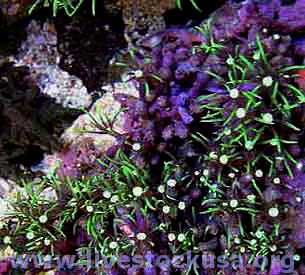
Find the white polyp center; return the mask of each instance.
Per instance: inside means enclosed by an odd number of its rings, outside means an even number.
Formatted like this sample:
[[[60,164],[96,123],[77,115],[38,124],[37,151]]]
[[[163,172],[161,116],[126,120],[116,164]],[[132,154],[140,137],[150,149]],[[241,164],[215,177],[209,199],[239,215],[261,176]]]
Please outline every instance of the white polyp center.
[[[164,206],[162,209],[163,213],[168,214],[170,211],[170,207],[168,206]]]
[[[230,97],[234,99],[238,98],[239,94],[239,90],[235,88],[231,90],[230,91]]]
[[[110,248],[113,249],[117,248],[118,244],[117,242],[111,242],[109,245]]]
[[[107,191],[104,191],[102,195],[104,196],[102,197],[109,199],[111,196],[111,192]]]
[[[277,177],[273,179],[273,183],[275,184],[279,184],[280,182],[280,178]]]
[[[229,65],[233,65],[234,63],[234,58],[230,57],[226,60],[226,63]]]
[[[210,152],[209,157],[212,159],[217,159],[218,158],[218,154],[217,156],[216,152],[212,151],[214,152]]]
[[[140,240],[145,240],[147,236],[145,233],[138,233],[136,236],[137,239]]]
[[[278,34],[274,34],[273,37],[274,40],[279,40],[280,39],[280,35]]]
[[[238,201],[234,199],[230,201],[230,205],[233,209],[234,208],[238,206]]]
[[[273,83],[273,80],[271,76],[267,76],[266,78],[265,76],[262,80],[262,82],[263,86],[267,87],[271,87]]]
[[[227,164],[229,159],[227,155],[222,155],[219,159],[220,163],[224,165]]]
[[[176,237],[174,233],[171,233],[169,234],[168,235],[169,242],[170,240],[171,242],[175,240],[176,238]]]
[[[132,149],[135,151],[139,151],[141,148],[141,144],[137,143],[135,143],[134,145],[133,143]]]
[[[272,114],[268,113],[264,113],[266,114],[263,114],[262,118],[265,123],[271,124],[273,122],[273,118]]]
[[[255,176],[259,178],[263,177],[263,171],[259,169],[260,170],[256,170],[255,172]]]
[[[226,135],[230,135],[231,133],[231,129],[227,128],[226,130],[225,128],[224,134]]]
[[[46,223],[48,219],[46,215],[43,215],[39,217],[40,224],[41,223]]]
[[[179,242],[183,242],[185,239],[185,235],[182,233],[180,233],[177,238]]]
[[[117,195],[115,195],[111,197],[111,202],[115,203],[118,202],[119,198]]]
[[[167,185],[171,187],[175,187],[176,183],[177,183],[176,180],[172,179],[170,179],[167,181]]]
[[[141,196],[143,192],[143,188],[141,187],[134,187],[132,193],[133,191],[134,196],[139,197]]]
[[[278,208],[273,207],[271,208],[270,208],[268,212],[269,216],[273,217],[277,217],[279,215],[279,211]]]
[[[34,237],[34,236],[33,232],[29,232],[26,234],[26,238],[29,240],[33,239]]]
[[[232,180],[235,176],[235,173],[231,172],[228,174],[229,179],[230,177]]]
[[[138,70],[134,71],[134,74],[136,78],[139,78],[143,76],[143,71],[141,70]]]
[[[185,203],[186,202],[179,202],[178,207],[180,210],[184,210],[186,206]]]
[[[300,163],[297,163],[296,167],[299,171],[300,170],[303,168],[303,163],[299,162]]]
[[[243,108],[238,108],[236,112],[236,116],[241,119],[242,117],[243,119],[246,115],[246,110]]]
[[[164,193],[165,191],[165,186],[164,185],[160,185],[159,187],[158,185],[158,192],[160,193]]]

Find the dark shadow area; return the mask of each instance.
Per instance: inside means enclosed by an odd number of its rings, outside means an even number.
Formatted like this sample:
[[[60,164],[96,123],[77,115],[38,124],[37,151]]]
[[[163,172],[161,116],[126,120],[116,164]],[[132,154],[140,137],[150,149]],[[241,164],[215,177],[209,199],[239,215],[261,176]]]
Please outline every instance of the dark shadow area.
[[[91,1],[85,1],[73,17],[67,16],[64,11],[60,11],[54,21],[58,36],[58,41],[57,48],[62,56],[59,64],[61,68],[69,73],[78,77],[82,80],[87,89],[91,92],[101,87],[110,78],[108,68],[109,62],[112,56],[127,45],[123,35],[124,31],[124,25],[121,16],[115,16],[108,13],[99,1],[96,2],[96,15],[93,17],[92,10]]]

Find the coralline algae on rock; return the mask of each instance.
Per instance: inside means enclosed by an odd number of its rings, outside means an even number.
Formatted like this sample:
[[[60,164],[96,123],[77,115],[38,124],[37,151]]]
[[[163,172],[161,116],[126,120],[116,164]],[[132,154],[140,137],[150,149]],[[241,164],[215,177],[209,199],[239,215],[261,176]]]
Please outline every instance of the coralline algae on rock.
[[[101,88],[107,92],[98,100],[97,100],[88,113],[79,116],[69,128],[65,130],[60,139],[65,148],[63,151],[50,155],[45,155],[43,161],[38,165],[31,167],[32,171],[40,171],[46,174],[54,172],[57,167],[61,167],[60,170],[62,174],[73,176],[79,174],[77,170],[81,167],[82,164],[90,162],[96,162],[96,159],[86,159],[88,156],[88,152],[84,154],[84,150],[88,151],[89,149],[92,158],[97,157],[104,153],[113,146],[118,144],[116,137],[109,134],[102,133],[93,123],[92,117],[98,118],[100,116],[107,117],[111,119],[117,114],[112,130],[121,135],[127,134],[124,128],[124,112],[118,113],[121,109],[121,104],[113,97],[117,94],[121,94],[138,98],[139,94],[137,83],[133,81],[126,82],[114,83],[114,85],[108,85]]]
[[[79,144],[83,139],[87,138],[91,138],[94,140],[94,144],[98,147],[100,151],[105,152],[110,146],[115,144],[115,138],[107,134],[103,134],[99,133],[99,129],[94,126],[92,120],[88,114],[83,114],[73,123],[71,127],[66,130],[61,137],[64,144]],[[100,99],[96,101],[88,113],[97,118],[100,116],[106,116],[111,119],[119,112],[121,108],[121,104],[115,100],[114,95],[117,94],[122,94],[137,97],[139,96],[139,93],[134,83],[135,82],[128,82],[124,83],[115,83],[114,86],[108,85],[102,88],[107,91]],[[123,128],[123,113],[120,113],[116,118],[113,129],[118,133],[123,134],[127,132]]]
[[[269,0],[265,1],[257,0],[251,0],[243,1],[231,0],[213,13],[210,17],[213,23],[215,39],[220,40],[224,39],[228,40],[234,38],[241,38],[243,33],[248,32],[256,35],[258,25],[262,25],[265,27],[284,34],[301,33],[305,26],[305,19],[304,15],[305,11],[305,0],[300,0],[290,1],[288,6],[287,1],[279,0]]]
[[[68,108],[73,108],[88,107],[91,103],[92,100],[81,80],[75,76],[70,75],[59,67],[60,55],[57,50],[57,36],[53,25],[48,21],[44,23],[42,29],[38,22],[33,20],[27,27],[28,35],[27,40],[22,43],[19,53],[14,59],[16,66],[28,66],[33,77],[36,80],[39,87],[44,94],[56,99],[56,102]]]
[[[273,27],[286,33],[293,32],[302,31],[305,25],[305,19],[304,15],[305,9],[305,0],[300,0],[290,1],[295,3],[289,4],[285,3],[289,1],[277,0],[272,0],[270,1],[262,1],[257,3],[258,13],[262,18],[262,19],[269,20],[272,18]]]

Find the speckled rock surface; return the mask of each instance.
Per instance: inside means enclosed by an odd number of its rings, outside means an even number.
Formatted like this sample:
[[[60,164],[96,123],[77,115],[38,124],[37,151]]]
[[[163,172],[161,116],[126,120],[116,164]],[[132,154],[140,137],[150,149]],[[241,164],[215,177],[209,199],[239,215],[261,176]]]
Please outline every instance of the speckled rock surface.
[[[0,177],[0,222],[9,216],[11,211],[13,211],[13,208],[10,202],[10,200],[14,200],[16,197],[17,192],[23,192],[23,189],[17,185],[14,181]]]
[[[69,74],[61,69],[58,65],[60,61],[60,55],[57,49],[57,35],[53,24],[47,21],[41,27],[38,22],[33,20],[27,27],[28,35],[27,40],[22,43],[19,53],[14,59],[15,65],[18,66],[28,66],[33,77],[36,81],[42,93],[46,94],[51,97],[56,99],[56,102],[63,105],[64,107],[73,108],[88,107],[91,103],[91,97],[88,93],[86,88],[78,77],[69,75]]]
[[[143,30],[148,29],[148,33],[150,33],[163,30],[165,27],[165,23],[163,15],[166,11],[172,9],[176,7],[176,0],[166,0],[162,1],[154,0],[114,0],[109,0],[104,2],[106,2],[106,6],[109,10],[113,10],[117,9],[122,10],[123,20],[126,26],[125,34],[129,35],[134,32],[137,32]]]

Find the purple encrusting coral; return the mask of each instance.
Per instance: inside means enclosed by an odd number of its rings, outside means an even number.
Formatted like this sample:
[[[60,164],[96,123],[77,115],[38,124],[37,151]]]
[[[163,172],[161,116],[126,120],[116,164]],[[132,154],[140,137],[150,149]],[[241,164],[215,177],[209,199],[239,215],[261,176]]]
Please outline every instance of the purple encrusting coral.
[[[155,48],[151,48],[153,53],[150,64],[145,64],[143,56],[136,57],[136,61],[139,67],[143,72],[143,76],[139,78],[141,98],[139,100],[133,99],[131,101],[121,100],[118,96],[117,98],[123,106],[128,106],[130,111],[126,115],[126,128],[132,138],[133,142],[143,142],[147,151],[154,147],[160,150],[167,150],[171,145],[171,141],[176,137],[184,139],[188,136],[189,130],[196,114],[196,104],[194,100],[199,94],[199,91],[208,80],[208,75],[200,68],[204,57],[200,52],[196,55],[192,55],[192,46],[196,43],[202,43],[206,40],[203,35],[197,34],[182,30],[177,29],[158,34],[156,39],[160,40],[160,44]],[[150,39],[154,42],[154,38],[149,38],[142,43],[148,47]],[[166,148],[162,144],[166,144]]]
[[[70,147],[62,153],[63,163],[58,172],[63,182],[58,189],[60,203],[48,202],[55,209],[37,234],[51,233],[62,239],[61,230],[70,235],[72,223],[74,244],[65,240],[55,242],[55,248],[62,253],[72,253],[77,248],[99,248],[109,259],[111,255],[137,255],[144,256],[150,251],[154,260],[159,255],[165,255],[170,259],[181,254],[186,257],[178,264],[186,264],[187,251],[212,258],[222,255],[234,263],[226,267],[206,266],[191,266],[135,267],[121,268],[116,265],[102,271],[108,274],[258,274],[279,275],[286,272],[297,275],[304,274],[305,220],[305,153],[304,149],[305,95],[303,84],[305,67],[299,39],[293,31],[299,32],[304,20],[296,21],[299,17],[297,8],[302,9],[304,1],[298,1],[294,4],[286,1],[259,1],[253,0],[225,6],[210,19],[194,29],[172,28],[146,38],[137,47],[129,49],[130,58],[127,65],[139,86],[139,96],[117,93],[113,95],[124,108],[125,130],[120,142],[108,156],[101,156],[86,141],[78,147]],[[256,268],[254,258],[259,255],[269,260],[272,255],[285,256],[290,265],[276,259],[265,267]],[[24,215],[20,224],[22,235],[29,230]],[[238,255],[244,262],[248,261],[248,266],[237,266],[234,255]],[[40,215],[31,212],[30,216],[42,220]],[[23,241],[30,247],[32,241]],[[75,270],[81,275],[84,270]],[[67,181],[65,176],[73,178]]]
[[[96,174],[98,170],[98,166],[96,160],[100,154],[90,139],[82,141],[82,143],[77,146],[73,145],[66,149],[63,149],[59,156],[61,160],[60,167],[58,171],[58,175],[63,178],[66,177],[77,178],[83,175],[90,175],[90,172],[95,171],[94,173]]]
[[[266,239],[264,244],[282,253],[292,253],[304,246],[304,227],[299,223],[303,218],[302,209],[293,214],[296,207],[304,202],[304,174],[298,169],[301,165],[304,152],[301,146],[304,131],[299,119],[305,111],[301,111],[302,101],[297,102],[293,97],[298,88],[294,89],[291,85],[299,85],[299,80],[290,76],[293,66],[300,64],[298,58],[293,58],[294,49],[298,47],[285,28],[282,34],[274,33],[267,28],[275,18],[266,16],[277,8],[262,4],[248,1],[241,9],[238,15],[248,23],[247,28],[235,30],[230,38],[230,31],[224,41],[225,49],[212,52],[213,45],[200,51],[195,51],[197,45],[210,43],[209,38],[201,33],[194,33],[190,31],[169,30],[143,41],[145,55],[141,49],[135,59],[137,69],[144,73],[139,79],[141,86],[141,96],[139,100],[134,99],[121,101],[129,109],[126,113],[126,128],[132,142],[140,142],[143,146],[143,151],[132,153],[137,157],[148,158],[153,165],[164,161],[164,153],[180,157],[186,161],[192,156],[198,159],[199,153],[209,154],[205,161],[197,160],[195,173],[210,174],[201,177],[199,181],[206,183],[207,189],[200,190],[198,197],[207,202],[204,213],[217,213],[218,217],[211,215],[209,219],[220,233],[223,226],[236,230],[235,236],[240,235],[246,239],[260,230],[271,235],[270,239]],[[256,215],[259,227],[252,224],[252,232],[243,232],[235,227],[252,214]],[[190,136],[196,131],[209,140],[207,146],[203,146],[201,150],[190,141]],[[221,183],[234,187],[225,190],[226,194],[217,196],[213,193],[209,184],[215,185],[214,190],[222,189]],[[183,171],[179,179],[190,177],[190,167],[176,163]],[[236,37],[240,40],[241,61],[236,51],[236,44],[226,39]],[[225,209],[228,204],[233,208],[235,203],[251,214]],[[265,15],[261,22],[251,14],[251,9]],[[211,34],[218,43],[219,26],[215,25]],[[296,107],[288,108],[285,114],[280,106],[284,103],[292,105],[295,101]],[[280,264],[275,264],[270,270],[270,274],[279,274]],[[212,109],[223,108],[224,120],[215,112],[213,116]],[[281,101],[275,102],[276,89],[282,89]],[[283,139],[284,149],[276,146],[278,138]],[[273,222],[279,225],[278,233],[274,234]],[[240,244],[230,248],[232,252],[241,249]],[[199,117],[210,117],[202,120],[202,126],[198,126]],[[225,274],[235,274],[234,270],[225,270]],[[228,243],[224,242],[222,246],[224,250],[228,248]],[[159,41],[158,46],[153,42],[149,48],[149,41]],[[263,201],[257,202],[256,191]],[[240,141],[235,145],[239,139],[245,139],[244,147]],[[235,90],[244,96],[234,95]],[[223,203],[215,205],[214,199]],[[147,63],[147,57],[151,54],[151,60]],[[203,101],[198,101],[198,96],[202,96]],[[292,228],[292,219],[297,227]],[[298,96],[302,96],[302,91],[298,90]],[[254,195],[253,203],[249,198]],[[247,128],[241,128],[244,122]],[[174,192],[174,198],[180,197]],[[243,118],[248,117],[248,123]],[[197,220],[201,215],[195,215]],[[278,210],[283,211],[280,216]]]

